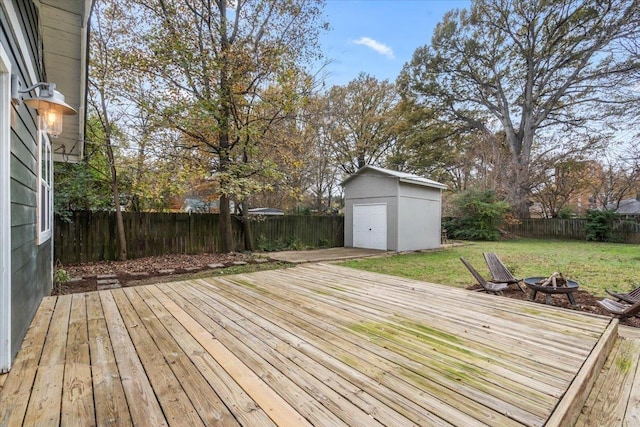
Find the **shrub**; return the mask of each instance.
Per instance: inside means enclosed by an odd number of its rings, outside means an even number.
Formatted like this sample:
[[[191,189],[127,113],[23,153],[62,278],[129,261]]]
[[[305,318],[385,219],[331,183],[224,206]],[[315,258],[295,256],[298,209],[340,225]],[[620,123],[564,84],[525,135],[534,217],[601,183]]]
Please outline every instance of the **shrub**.
[[[54,282],[53,287],[54,285],[53,292],[55,294],[59,294],[63,285],[64,285],[71,280],[71,276],[63,267],[62,263],[58,260],[56,263],[55,271],[53,277]]]
[[[274,241],[270,241],[264,234],[260,234],[257,239],[256,245],[256,249],[267,252],[289,250],[304,250],[309,248],[299,239],[291,236],[284,241],[280,238],[279,238]]]
[[[458,195],[453,202],[456,217],[445,223],[449,237],[468,240],[495,240],[499,239],[500,235],[498,228],[500,224],[509,210],[509,206],[506,202],[498,200],[493,191],[467,191]]]
[[[569,219],[573,217],[574,215],[573,209],[570,207],[563,207],[558,211],[557,216],[558,218],[563,219]]]
[[[586,214],[587,219],[586,230],[586,240],[591,241],[610,241],[612,237],[612,233],[615,220],[619,219],[619,214],[613,211],[601,210],[589,210]]]

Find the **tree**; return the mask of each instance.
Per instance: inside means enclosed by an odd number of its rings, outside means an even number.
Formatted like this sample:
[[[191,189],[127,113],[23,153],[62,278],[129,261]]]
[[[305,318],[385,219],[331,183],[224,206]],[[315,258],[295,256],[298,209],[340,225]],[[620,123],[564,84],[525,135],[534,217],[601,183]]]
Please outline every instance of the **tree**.
[[[505,156],[505,146],[500,135],[487,135],[474,129],[462,127],[455,123],[441,121],[434,115],[434,111],[404,98],[400,105],[400,117],[396,126],[397,140],[387,161],[387,165],[391,168],[426,176],[448,185],[451,190],[462,191],[472,188],[494,189],[501,193],[504,186],[504,169],[500,167]]]
[[[337,189],[341,175],[339,167],[334,160],[334,147],[332,137],[336,132],[337,122],[333,120],[327,95],[318,95],[311,98],[309,104],[305,106],[303,113],[303,138],[307,145],[306,155],[304,159],[307,186],[311,196],[311,207],[319,212],[331,209],[333,195]]]
[[[572,197],[581,191],[587,189],[591,170],[591,163],[580,159],[564,159],[551,158],[546,162],[538,164],[538,177],[539,184],[534,187],[532,194],[534,200],[540,203],[544,216],[548,218],[555,218],[559,217],[562,211],[569,208]]]
[[[79,163],[59,162],[54,162],[54,212],[64,220],[70,221],[74,210],[102,210],[111,208],[113,203],[113,196],[111,191],[109,166],[102,146],[92,141],[101,140],[90,133],[97,127],[93,125],[96,117],[89,117],[83,158]]]
[[[335,125],[331,135],[333,142],[336,164],[347,174],[353,173],[362,167],[369,164],[378,165],[383,164],[386,157],[396,140],[394,126],[398,119],[399,109],[397,108],[398,96],[394,85],[386,80],[381,82],[369,75],[361,72],[358,77],[344,86],[335,86],[331,88],[328,97],[328,110],[331,120]]]
[[[634,144],[622,153],[604,152],[599,155],[598,167],[591,170],[588,184],[592,193],[594,204],[601,208],[614,210],[618,208],[621,201],[630,196],[635,197],[640,193],[640,145]]]
[[[625,79],[638,70],[638,57],[622,47],[623,42],[636,39],[640,30],[640,11],[637,0],[564,0],[554,1],[474,0],[470,9],[449,12],[435,30],[431,44],[417,49],[411,60],[403,69],[398,81],[406,96],[436,111],[441,119],[460,123],[492,135],[498,126],[504,132],[511,154],[510,165],[512,180],[508,197],[517,214],[522,217],[528,216],[530,173],[534,150],[554,131],[575,132],[600,116],[604,105],[627,105],[633,101],[628,92],[616,91],[618,87],[628,88],[631,83]]]
[[[129,49],[133,61],[160,87],[154,107],[161,111],[168,125],[182,133],[187,147],[198,150],[201,157],[209,160],[211,172],[219,182],[221,247],[223,253],[233,250],[231,227],[230,199],[235,196],[243,201],[248,191],[255,188],[256,182],[250,182],[256,171],[253,167],[263,160],[257,147],[270,126],[290,113],[304,94],[311,82],[307,80],[301,65],[318,57],[317,39],[320,28],[321,0],[239,0],[232,2],[225,0],[139,0],[134,2],[139,7],[131,13],[143,23],[134,26],[136,34]]]
[[[509,210],[509,206],[506,202],[498,200],[494,192],[490,190],[484,191],[471,190],[459,193],[455,196],[453,203],[456,217],[446,224],[447,231],[451,237],[472,240],[496,240],[501,236],[498,228],[501,222]]]
[[[96,120],[88,122],[96,127],[87,133],[93,135],[94,141],[104,147],[109,168],[109,174],[117,227],[119,247],[119,260],[127,260],[127,245],[122,214],[117,167],[114,152],[114,146],[118,133],[112,104],[116,103],[119,91],[119,81],[114,70],[118,68],[115,52],[117,47],[122,41],[122,35],[119,31],[117,24],[122,18],[120,6],[116,3],[107,3],[98,1],[93,5],[92,14],[92,34],[90,45],[89,74],[89,90],[88,105],[92,114],[96,115]]]

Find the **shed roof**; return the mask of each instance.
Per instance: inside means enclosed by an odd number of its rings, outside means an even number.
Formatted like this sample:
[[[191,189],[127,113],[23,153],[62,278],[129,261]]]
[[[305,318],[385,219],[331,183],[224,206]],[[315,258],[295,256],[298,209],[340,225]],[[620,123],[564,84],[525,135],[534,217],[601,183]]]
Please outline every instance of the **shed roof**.
[[[448,187],[443,184],[418,175],[402,172],[392,170],[369,165],[366,165],[342,181],[341,185],[344,186],[351,180],[365,172],[373,172],[386,177],[395,178],[402,182],[440,189],[445,189]]]

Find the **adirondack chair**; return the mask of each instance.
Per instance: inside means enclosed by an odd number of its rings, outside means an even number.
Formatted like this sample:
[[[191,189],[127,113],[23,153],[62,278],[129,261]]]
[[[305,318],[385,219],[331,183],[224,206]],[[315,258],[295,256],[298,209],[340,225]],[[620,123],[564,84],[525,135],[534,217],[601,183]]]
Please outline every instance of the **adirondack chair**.
[[[508,288],[508,284],[504,283],[495,283],[491,281],[488,281],[481,276],[480,274],[468,261],[461,257],[460,259],[476,280],[482,287],[485,292],[495,294],[497,295],[502,293],[502,291]]]
[[[598,302],[597,300],[598,304],[611,313],[621,318],[631,317],[640,313],[640,301],[637,302],[631,305],[622,303],[606,298]]]
[[[619,301],[623,301],[628,303],[633,304],[640,301],[640,287],[638,287],[633,290],[627,293],[617,293],[612,291],[606,290],[608,294],[614,297]]]
[[[517,279],[494,252],[485,252],[483,255],[492,276],[492,281],[497,283],[516,284],[523,293],[526,293],[524,288],[521,283],[522,279]]]

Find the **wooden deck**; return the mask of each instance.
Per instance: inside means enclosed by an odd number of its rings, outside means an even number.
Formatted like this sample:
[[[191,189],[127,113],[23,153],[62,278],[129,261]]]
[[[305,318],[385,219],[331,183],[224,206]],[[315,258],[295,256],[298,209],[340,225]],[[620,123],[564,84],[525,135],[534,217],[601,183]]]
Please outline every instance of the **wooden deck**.
[[[498,426],[523,426],[562,425],[577,416],[616,336],[617,321],[557,308],[330,265],[312,264],[290,269],[45,298],[0,393],[0,426],[42,425],[237,426],[409,426],[413,425]]]

